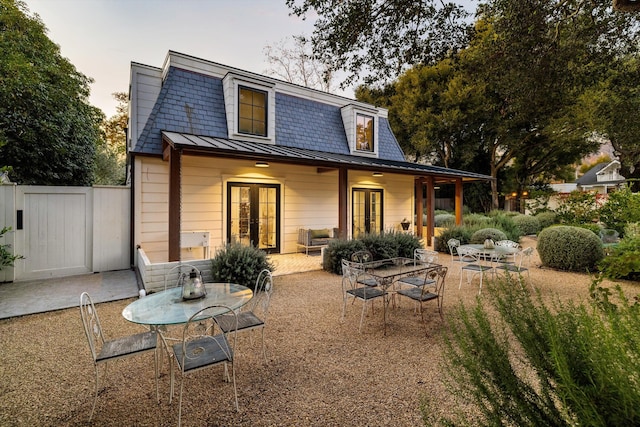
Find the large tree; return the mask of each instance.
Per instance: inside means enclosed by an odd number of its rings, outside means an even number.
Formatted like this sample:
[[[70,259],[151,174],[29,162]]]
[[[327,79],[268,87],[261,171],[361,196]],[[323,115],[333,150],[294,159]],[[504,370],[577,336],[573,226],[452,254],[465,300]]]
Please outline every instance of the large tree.
[[[105,120],[102,126],[104,133],[104,139],[100,140],[97,146],[95,160],[95,184],[106,185],[121,185],[125,183],[126,177],[126,129],[128,125],[128,94],[123,92],[117,92],[112,94],[118,102],[115,115]]]
[[[78,71],[67,59],[62,57],[58,46],[47,37],[45,26],[37,15],[31,16],[24,2],[13,0],[0,0],[0,94],[0,166],[12,167],[11,179],[22,184],[59,185],[90,185],[93,181],[94,156],[96,144],[101,138],[100,124],[104,116],[102,112],[88,103],[90,79]]]
[[[389,82],[412,65],[417,63],[432,64],[464,47],[467,41],[468,13],[463,7],[454,3],[435,0],[352,0],[348,1],[328,0],[287,0],[287,4],[294,14],[301,17],[317,14],[312,40],[316,54],[325,64],[331,64],[335,70],[343,70],[347,75],[343,87],[361,79],[365,84]]]

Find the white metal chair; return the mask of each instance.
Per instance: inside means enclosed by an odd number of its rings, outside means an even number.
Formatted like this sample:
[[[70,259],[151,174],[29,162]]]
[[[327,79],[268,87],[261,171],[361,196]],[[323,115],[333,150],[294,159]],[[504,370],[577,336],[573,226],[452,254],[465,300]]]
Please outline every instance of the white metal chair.
[[[80,309],[81,317],[85,333],[87,338],[95,369],[95,394],[89,421],[92,419],[95,409],[99,388],[99,380],[98,365],[103,364],[105,367],[105,376],[107,369],[107,362],[118,359],[137,355],[149,352],[154,352],[154,361],[156,392],[156,397],[159,403],[158,373],[157,333],[154,331],[143,332],[134,335],[126,336],[110,340],[105,339],[98,315],[93,302],[91,298],[87,292],[83,292],[80,296]]]
[[[360,321],[359,330],[360,332],[366,311],[367,303],[372,302],[376,299],[380,298],[384,299],[387,293],[379,288],[366,285],[360,287],[358,280],[359,276],[364,273],[358,263],[342,259],[342,285],[343,301],[342,320],[344,320],[346,308],[347,299],[351,297],[362,301],[363,305]]]
[[[430,264],[434,264],[438,257],[438,252],[425,249],[414,249],[414,263]],[[410,276],[404,277],[398,280],[398,285],[406,285],[414,287],[418,287],[426,285],[435,283],[434,279],[425,281],[424,273],[416,276]]]
[[[267,362],[264,336],[270,302],[273,289],[273,279],[271,271],[267,269],[263,269],[259,274],[257,278],[253,296],[249,303],[243,307],[241,311],[236,316],[229,314],[225,314],[216,316],[216,320],[222,331],[227,334],[235,328],[234,321],[237,316],[237,330],[241,332],[250,330],[261,329],[262,350],[264,362]]]
[[[520,249],[520,244],[516,242],[509,240],[501,240],[493,243],[497,247],[509,248],[514,249]],[[515,252],[513,253],[507,253],[503,254],[503,258],[499,262],[506,263],[515,263]]]
[[[447,241],[447,245],[451,256],[451,260],[452,262],[460,260],[459,259],[458,248],[461,244],[460,240],[451,238]]]
[[[237,316],[229,307],[222,305],[213,305],[200,310],[193,315],[183,329],[182,342],[173,345],[174,358],[182,375],[179,400],[178,426],[181,426],[182,404],[186,376],[200,370],[224,364],[224,376],[227,382],[232,380],[234,392],[236,410],[239,411],[235,374],[234,353],[237,331]],[[220,328],[215,317],[220,311],[229,312],[233,320],[231,329],[228,334],[221,332],[216,335],[216,328]],[[227,364],[231,364],[231,378],[230,380]],[[211,390],[203,390],[204,394],[210,395]]]
[[[433,287],[429,286],[415,287],[399,290],[397,294],[409,298],[420,304],[419,305],[419,311],[426,330],[426,324],[424,316],[424,312],[423,303],[429,301],[435,300],[437,303],[437,307],[441,318],[443,318],[443,302],[445,286],[445,280],[448,269],[443,266],[438,266],[433,269],[427,270],[423,280],[425,282],[434,283]]]
[[[516,261],[512,264],[503,264],[496,268],[504,270],[508,274],[512,272],[518,274],[520,281],[522,285],[522,273],[526,271],[529,284],[530,282],[530,278],[529,269],[530,259],[533,253],[533,247],[529,247],[517,252],[514,256]]]
[[[353,253],[351,257],[351,261],[356,263],[361,264],[373,261],[373,257],[370,251],[366,250],[362,250]],[[378,282],[373,278],[366,274],[366,270],[363,268],[361,268],[361,272],[358,276],[358,283],[362,284],[367,286],[374,287],[378,286]]]
[[[493,264],[494,258],[490,258],[490,264],[483,263],[484,257],[482,252],[474,248],[467,247],[463,247],[458,249],[458,253],[460,258],[461,266],[459,290],[461,287],[465,271],[467,275],[467,283],[470,284],[474,276],[479,275],[479,294],[481,293],[485,272],[495,272]]]

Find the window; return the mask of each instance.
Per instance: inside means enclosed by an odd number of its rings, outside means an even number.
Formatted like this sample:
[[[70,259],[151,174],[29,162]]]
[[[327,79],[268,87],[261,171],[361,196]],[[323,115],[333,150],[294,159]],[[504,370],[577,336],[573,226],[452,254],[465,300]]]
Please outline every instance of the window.
[[[267,137],[267,92],[253,89],[239,85],[238,92],[238,133],[261,136]]]
[[[374,119],[373,117],[361,114],[356,114],[356,150],[361,151],[374,152]]]

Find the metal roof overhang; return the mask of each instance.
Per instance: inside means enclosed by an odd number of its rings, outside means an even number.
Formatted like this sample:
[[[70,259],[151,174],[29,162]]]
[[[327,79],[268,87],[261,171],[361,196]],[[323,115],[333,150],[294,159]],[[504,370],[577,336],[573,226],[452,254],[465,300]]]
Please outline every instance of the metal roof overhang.
[[[464,182],[483,181],[489,181],[493,179],[489,176],[481,174],[434,166],[340,154],[282,146],[247,142],[229,139],[194,135],[174,132],[162,131],[163,148],[170,146],[176,149],[181,149],[184,154],[203,155],[241,159],[265,161],[314,166],[320,168],[335,169],[346,166],[350,169],[393,173],[434,178],[435,183],[450,183],[461,178]]]

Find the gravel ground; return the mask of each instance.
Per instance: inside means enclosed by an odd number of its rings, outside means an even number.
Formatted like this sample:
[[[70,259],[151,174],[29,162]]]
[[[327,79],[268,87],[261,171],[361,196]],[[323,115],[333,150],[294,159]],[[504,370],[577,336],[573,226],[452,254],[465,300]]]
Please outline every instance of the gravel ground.
[[[454,403],[442,381],[441,339],[444,326],[433,304],[428,304],[428,335],[410,302],[405,301],[391,313],[385,337],[380,304],[365,320],[362,333],[357,333],[361,305],[348,305],[345,322],[340,321],[342,304],[341,277],[320,271],[276,277],[267,334],[268,363],[262,361],[259,335],[252,340],[249,334],[239,335],[237,353],[237,382],[240,412],[234,410],[232,385],[222,382],[221,369],[203,370],[187,378],[183,408],[183,425],[197,426],[421,426],[421,402],[427,395],[434,411],[443,411]],[[93,397],[94,372],[77,308],[0,320],[0,426],[36,426],[87,425]],[[96,406],[93,425],[113,425],[160,426],[177,424],[177,392],[173,403],[168,404],[169,376],[165,357],[160,380],[161,403],[155,401],[152,354],[112,362]],[[530,280],[544,296],[581,301],[585,299],[590,281],[587,276],[537,268],[539,260],[534,257]],[[141,327],[127,322],[121,316],[122,310],[132,299],[97,305],[105,335],[112,337],[141,331]],[[477,283],[458,289],[459,276],[453,267],[448,275],[444,315],[454,312],[446,309],[460,302],[473,303],[477,295]],[[623,288],[632,296],[640,292],[638,283],[623,283]],[[449,264],[450,257],[440,254],[440,263]],[[536,244],[531,239],[524,246]]]

